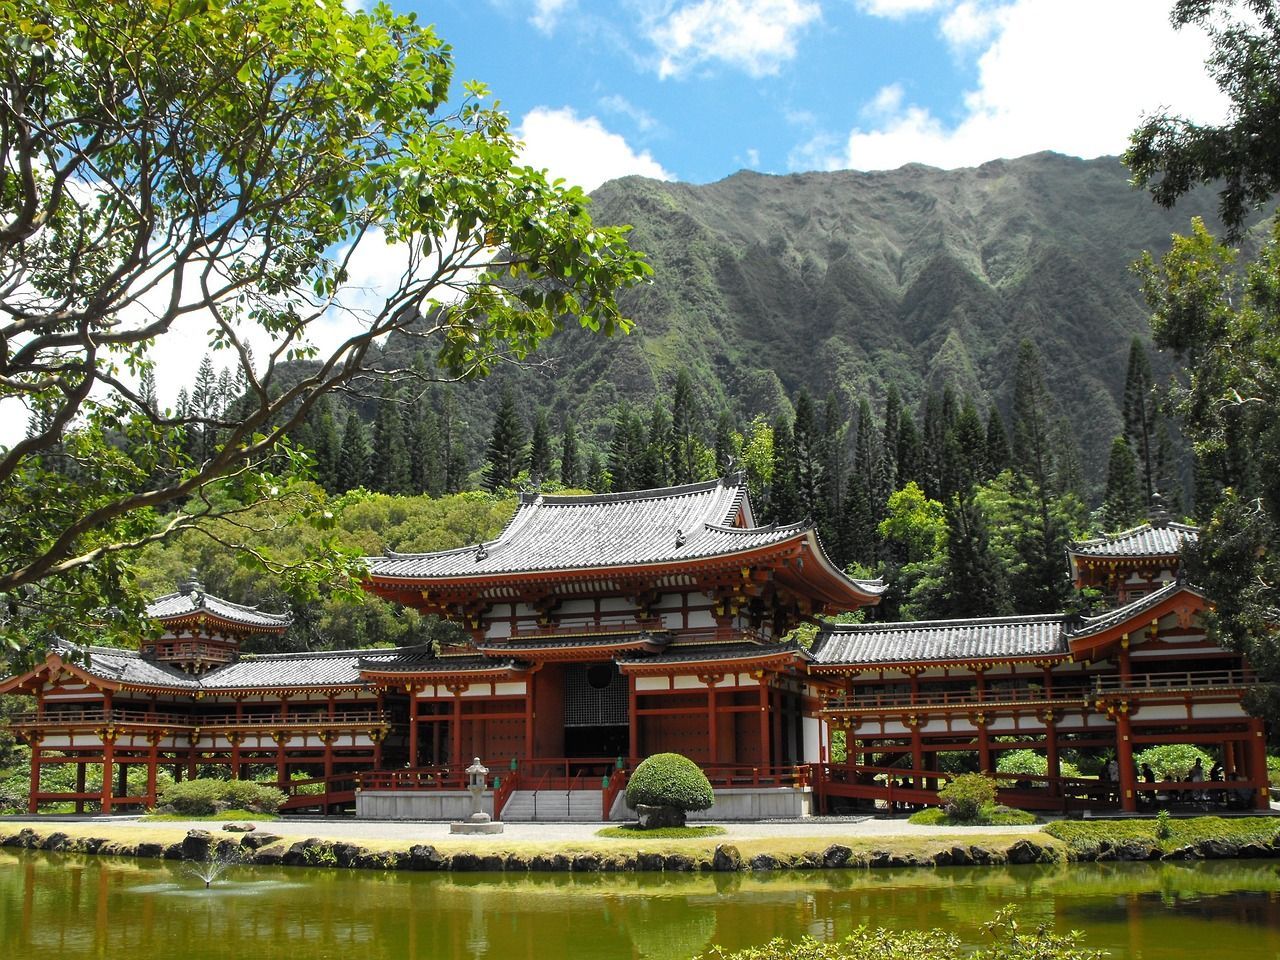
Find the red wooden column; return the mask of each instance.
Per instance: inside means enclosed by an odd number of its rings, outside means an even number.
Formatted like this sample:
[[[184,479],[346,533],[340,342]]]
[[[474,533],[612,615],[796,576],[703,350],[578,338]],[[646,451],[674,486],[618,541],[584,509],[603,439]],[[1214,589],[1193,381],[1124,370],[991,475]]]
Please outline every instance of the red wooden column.
[[[373,737],[374,744],[373,755],[373,767],[376,771],[382,768],[382,745],[385,739],[386,727],[378,726],[379,734]],[[384,689],[378,688],[376,702],[377,718],[380,725],[385,721],[385,706]]]
[[[1120,703],[1117,708],[1116,719],[1117,761],[1119,768],[1120,788],[1120,797],[1122,809],[1127,812],[1137,812],[1137,798],[1136,779],[1132,756],[1131,725],[1127,703]]]
[[[922,735],[920,731],[921,721],[913,717],[910,722],[912,733],[911,749],[912,753],[912,769],[918,771],[924,767]],[[913,775],[912,782],[915,787],[920,788],[925,787],[924,779],[918,775]]]
[[[41,775],[41,756],[40,737],[38,733],[33,735],[30,744],[30,782],[28,804],[28,812],[34,814],[38,812],[38,804],[37,795],[40,789]],[[78,765],[82,771],[84,766]]]
[[[1129,635],[1126,633],[1121,637],[1120,644],[1119,664],[1121,680],[1125,688],[1128,688],[1131,680],[1131,668],[1130,645]],[[1155,623],[1152,624],[1153,636],[1154,636]]]
[[[639,727],[640,719],[637,713],[637,677],[633,674],[628,674],[629,720],[629,757],[633,762],[639,758],[640,748],[640,732]]]
[[[465,769],[468,764],[462,757],[462,690],[465,688],[459,687],[452,691],[454,695],[453,708],[451,723],[451,764],[458,765],[459,770]]]
[[[1262,719],[1252,718],[1249,722],[1250,739],[1249,744],[1249,776],[1255,786],[1255,809],[1267,811],[1270,807],[1265,731]]]
[[[974,718],[974,722],[978,727],[979,764],[981,772],[990,774],[994,771],[991,755],[990,737],[985,714],[979,713]]]
[[[770,721],[769,698],[770,690],[768,685],[767,676],[762,673],[760,677],[759,711],[760,717],[759,732],[761,748],[760,753],[760,765],[767,768],[771,765],[772,759],[770,737],[771,725]]]
[[[105,814],[110,813],[112,809],[112,801],[114,777],[114,748],[115,732],[104,730],[102,734],[103,744],[102,773],[101,802],[101,812]]]
[[[231,779],[236,780],[241,779],[240,774],[241,755],[240,746],[242,735],[238,729],[227,736],[232,746],[230,761]]]
[[[280,731],[276,731],[271,735],[276,744],[276,765],[277,787],[281,790],[287,792],[289,781],[286,758],[285,745],[288,738],[286,734]]]
[[[147,806],[152,807],[156,806],[157,796],[158,746],[160,737],[158,733],[153,733],[148,736],[149,746],[147,768],[147,784],[146,788]]]
[[[717,677],[703,677],[707,687],[707,720],[709,765],[715,766],[718,762],[718,728],[716,708],[716,689]]]
[[[86,785],[86,765],[84,761],[83,755],[78,755],[76,763],[76,794],[84,794]],[[81,797],[75,801],[76,813],[81,814],[85,812],[85,800]]]
[[[409,754],[408,767],[417,769],[419,752],[419,724],[418,720],[419,712],[418,687],[411,685],[407,687],[409,698]]]
[[[1056,718],[1052,711],[1047,711],[1044,717],[1046,736],[1046,753],[1047,775],[1054,779],[1050,781],[1049,789],[1052,794],[1057,795],[1060,784],[1056,781],[1061,775],[1061,769],[1056,722]]]

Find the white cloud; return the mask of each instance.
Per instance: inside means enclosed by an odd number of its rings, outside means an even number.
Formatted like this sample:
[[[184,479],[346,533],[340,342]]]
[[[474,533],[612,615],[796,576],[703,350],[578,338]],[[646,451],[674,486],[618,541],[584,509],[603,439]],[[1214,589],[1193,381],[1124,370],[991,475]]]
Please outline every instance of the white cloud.
[[[595,116],[579,117],[572,108],[537,107],[524,116],[516,132],[525,145],[521,155],[522,161],[536,168],[548,170],[552,178],[562,178],[589,191],[608,180],[633,174],[664,180],[675,179],[647,150],[637,153],[622,136],[607,130]]]
[[[633,104],[623,96],[617,94],[602,97],[599,102],[601,108],[607,112],[627,117],[637,128],[641,133],[648,133],[657,129],[661,124],[647,111]]]
[[[662,78],[682,75],[703,63],[720,61],[741,69],[755,77],[775,74],[782,63],[795,57],[797,36],[806,27],[822,17],[819,0],[699,0],[673,9],[665,7],[661,16],[648,18],[647,37],[661,53],[657,71]]]
[[[575,0],[534,0],[534,11],[529,21],[541,32],[548,35],[553,32],[562,14],[574,4]]]
[[[891,84],[861,109],[864,125],[851,130],[839,149],[828,150],[830,134],[816,136],[791,152],[791,164],[822,168],[888,169],[915,161],[951,169],[1048,149],[1085,157],[1120,153],[1141,116],[1174,104],[1178,112],[1206,121],[1222,118],[1226,101],[1200,66],[1210,51],[1207,39],[1194,29],[1172,30],[1167,21],[1168,0],[1076,0],[1069,4],[1046,0],[1013,0],[998,7],[951,1],[938,12],[944,34],[957,43],[988,36],[977,60],[977,86],[966,94],[958,118],[940,117],[907,100],[901,89]]]
[[[859,0],[858,7],[864,12],[873,16],[897,19],[913,14],[928,12],[945,5],[949,0]]]

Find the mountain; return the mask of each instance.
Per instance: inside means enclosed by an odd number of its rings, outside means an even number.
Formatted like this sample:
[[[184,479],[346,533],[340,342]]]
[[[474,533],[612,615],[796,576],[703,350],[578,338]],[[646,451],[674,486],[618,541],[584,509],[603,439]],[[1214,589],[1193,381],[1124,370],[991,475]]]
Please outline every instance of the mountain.
[[[756,413],[785,413],[802,386],[818,399],[835,390],[851,412],[865,395],[878,413],[890,381],[912,406],[948,382],[984,409],[992,401],[1008,414],[1014,353],[1020,340],[1030,338],[1040,346],[1048,388],[1076,429],[1088,480],[1100,484],[1110,441],[1120,431],[1120,400],[1130,339],[1147,333],[1147,313],[1131,263],[1145,250],[1164,252],[1174,231],[1185,231],[1190,217],[1212,206],[1207,192],[1165,212],[1127,182],[1127,172],[1117,158],[1085,160],[1045,153],[953,171],[913,164],[894,171],[809,173],[777,176],[744,171],[706,186],[630,177],[608,183],[595,192],[592,213],[597,222],[633,224],[632,245],[647,252],[655,272],[652,284],[622,294],[622,304],[636,325],[632,335],[608,339],[571,329],[549,341],[544,355],[555,358],[554,372],[505,370],[459,395],[471,427],[473,456],[481,454],[497,389],[511,382],[528,411],[545,406],[556,423],[565,412],[574,416],[584,434],[603,446],[618,401],[647,405],[658,392],[668,396],[679,368],[691,369],[709,430],[720,410],[731,409],[743,423]],[[1169,362],[1156,357],[1157,376],[1169,373]]]

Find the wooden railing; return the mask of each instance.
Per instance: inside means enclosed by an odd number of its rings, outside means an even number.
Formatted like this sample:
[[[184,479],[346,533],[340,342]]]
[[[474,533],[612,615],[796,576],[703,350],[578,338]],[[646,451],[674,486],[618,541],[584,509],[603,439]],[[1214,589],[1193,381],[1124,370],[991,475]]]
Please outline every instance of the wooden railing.
[[[743,764],[741,765],[717,765],[702,768],[714,788],[745,787],[806,787],[810,778],[809,765],[803,764],[759,765]]]
[[[1078,704],[1098,695],[1135,694],[1218,688],[1229,689],[1240,688],[1254,682],[1253,673],[1244,669],[1135,674],[1126,680],[1118,675],[1095,676],[1088,683],[1054,684],[1050,690],[1033,683],[997,687],[996,682],[988,679],[986,689],[980,692],[974,688],[936,690],[925,686],[917,691],[872,691],[836,696],[826,702],[824,709],[834,711],[875,711],[889,709],[1010,704],[1047,705],[1069,703]]]
[[[364,772],[358,775],[360,789],[369,790],[402,791],[463,790],[468,785],[464,767],[459,766],[445,767],[440,766],[400,770]]]
[[[625,789],[629,774],[626,769],[615,770],[602,790],[602,821],[608,821],[617,795]]]
[[[247,713],[238,718],[234,714],[202,715],[176,714],[121,708],[106,710],[100,708],[71,710],[54,708],[39,712],[28,712],[11,716],[10,723],[14,726],[97,726],[106,725],[162,726],[186,730],[197,729],[243,729],[255,727],[270,728],[316,726],[320,727],[380,725],[390,722],[390,716],[386,711],[370,710],[352,710],[338,711],[331,715],[325,712],[293,712],[286,714],[267,714]]]

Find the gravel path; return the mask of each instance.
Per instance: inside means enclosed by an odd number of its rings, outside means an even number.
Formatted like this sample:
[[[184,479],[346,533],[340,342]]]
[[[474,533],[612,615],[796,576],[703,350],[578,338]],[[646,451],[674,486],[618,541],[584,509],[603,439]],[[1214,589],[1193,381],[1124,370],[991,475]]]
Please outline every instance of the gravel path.
[[[818,838],[831,842],[842,838],[958,836],[966,835],[963,828],[916,825],[900,819],[853,818],[815,818],[810,820],[778,822],[720,822],[729,836],[740,840],[775,837],[794,838]],[[449,833],[449,824],[440,822],[364,821],[342,818],[287,818],[273,821],[258,821],[259,829],[286,837],[349,840],[439,841],[465,839]],[[610,824],[598,823],[507,823],[502,834],[465,837],[472,842],[523,842],[587,841],[595,838],[596,831]],[[206,821],[145,821],[131,817],[43,817],[4,818],[6,822],[19,820],[44,823],[71,822],[88,825],[96,823],[168,830],[219,829],[219,824]],[[1036,828],[1024,826],[991,826],[972,829],[975,834],[1020,834]]]

